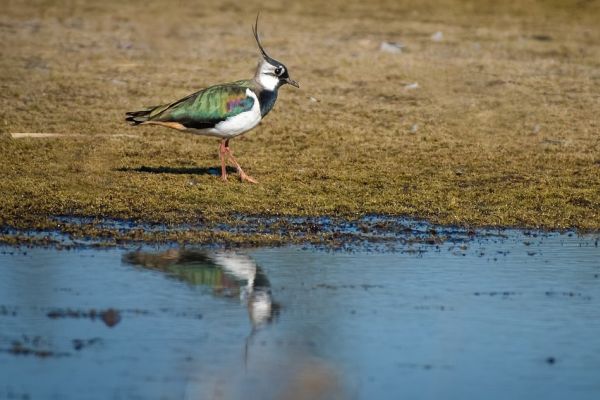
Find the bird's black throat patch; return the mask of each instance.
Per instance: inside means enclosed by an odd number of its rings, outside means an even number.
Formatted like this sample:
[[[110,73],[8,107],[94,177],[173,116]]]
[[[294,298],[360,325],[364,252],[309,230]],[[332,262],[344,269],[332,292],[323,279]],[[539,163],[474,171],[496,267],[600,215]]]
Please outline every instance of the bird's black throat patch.
[[[260,106],[261,116],[264,117],[273,107],[277,98],[277,90],[272,91],[268,90],[263,90],[258,93],[258,98]]]

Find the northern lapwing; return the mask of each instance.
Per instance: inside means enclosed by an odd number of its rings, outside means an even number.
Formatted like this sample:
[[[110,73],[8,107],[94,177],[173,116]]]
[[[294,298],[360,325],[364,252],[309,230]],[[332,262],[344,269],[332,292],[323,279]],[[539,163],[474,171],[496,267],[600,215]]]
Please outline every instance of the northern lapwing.
[[[257,183],[257,181],[245,173],[235,158],[229,146],[229,140],[253,129],[269,113],[276,101],[279,88],[286,83],[298,87],[298,83],[290,78],[287,67],[267,54],[260,42],[258,35],[258,14],[255,24],[252,28],[254,36],[262,57],[252,79],[210,86],[172,103],[152,107],[140,111],[126,112],[126,120],[133,125],[158,125],[196,134],[220,138],[219,155],[221,163],[221,180],[227,180],[226,157],[232,162],[237,170],[242,181]]]

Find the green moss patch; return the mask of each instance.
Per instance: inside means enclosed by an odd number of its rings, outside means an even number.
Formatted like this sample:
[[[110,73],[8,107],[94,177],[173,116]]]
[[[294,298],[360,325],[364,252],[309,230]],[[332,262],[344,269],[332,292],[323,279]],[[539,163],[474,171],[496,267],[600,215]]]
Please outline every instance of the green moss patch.
[[[561,2],[479,2],[477,7],[451,0],[443,2],[328,2],[318,13],[306,12],[316,5],[309,1],[263,9],[260,29],[268,52],[285,63],[303,88],[283,87],[275,108],[257,129],[230,143],[244,170],[260,181],[259,185],[242,184],[233,177],[224,184],[212,173],[218,167],[217,140],[155,127],[130,127],[123,122],[124,112],[144,106],[174,100],[209,84],[250,77],[258,57],[249,26],[259,3],[226,8],[217,1],[208,13],[179,7],[105,1],[94,6],[76,3],[10,3],[0,18],[0,88],[0,226],[22,229],[67,229],[49,217],[59,215],[110,218],[166,224],[204,224],[196,240],[215,239],[210,227],[235,222],[239,215],[288,216],[328,216],[349,219],[368,214],[419,217],[437,224],[554,229],[600,230],[600,119],[598,109],[600,57],[599,6],[594,1],[565,7]],[[382,41],[402,42],[406,47],[400,55],[380,51]],[[72,136],[12,138],[11,133],[76,134]],[[246,234],[247,240],[270,241],[269,237]],[[432,41],[432,33],[443,31],[442,41]],[[81,235],[103,235],[91,229]]]

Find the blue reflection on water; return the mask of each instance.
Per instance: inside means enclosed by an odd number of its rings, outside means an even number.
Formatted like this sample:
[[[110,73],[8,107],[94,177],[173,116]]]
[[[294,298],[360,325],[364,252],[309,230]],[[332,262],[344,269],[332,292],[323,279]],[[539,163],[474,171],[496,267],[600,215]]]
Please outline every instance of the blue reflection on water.
[[[597,237],[553,234],[531,236],[512,230],[504,237],[411,247],[407,245],[397,252],[325,252],[288,247],[232,251],[175,247],[60,250],[0,248],[0,398],[28,395],[32,398],[190,398],[330,398],[558,398],[596,399],[600,392],[600,270]],[[118,311],[121,321],[111,327],[93,314],[110,309]],[[48,313],[59,310],[63,315],[52,319]],[[14,349],[29,349],[31,353],[18,353]]]

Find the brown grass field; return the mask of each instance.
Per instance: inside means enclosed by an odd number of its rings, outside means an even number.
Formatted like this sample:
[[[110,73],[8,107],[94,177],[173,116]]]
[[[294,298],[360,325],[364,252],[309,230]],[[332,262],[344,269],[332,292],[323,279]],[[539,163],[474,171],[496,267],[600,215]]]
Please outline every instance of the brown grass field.
[[[327,1],[268,2],[200,1],[193,2],[41,1],[20,2],[3,1],[0,28],[0,226],[24,229],[59,226],[50,217],[57,215],[108,217],[171,223],[203,221],[207,226],[243,214],[274,215],[329,215],[346,218],[373,213],[424,218],[436,223],[478,227],[484,226],[595,230],[600,228],[600,1]],[[177,99],[208,85],[251,77],[259,57],[250,28],[258,10],[262,11],[259,29],[268,53],[285,63],[302,88],[282,87],[276,107],[255,130],[230,143],[239,161],[259,185],[241,184],[234,176],[225,184],[207,171],[218,166],[218,139],[190,135],[159,127],[129,127],[124,121],[124,112]],[[406,46],[400,55],[380,51],[382,41],[399,42]],[[51,133],[60,135],[47,137],[15,133]],[[444,34],[440,42],[430,38],[438,30]]]

